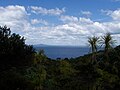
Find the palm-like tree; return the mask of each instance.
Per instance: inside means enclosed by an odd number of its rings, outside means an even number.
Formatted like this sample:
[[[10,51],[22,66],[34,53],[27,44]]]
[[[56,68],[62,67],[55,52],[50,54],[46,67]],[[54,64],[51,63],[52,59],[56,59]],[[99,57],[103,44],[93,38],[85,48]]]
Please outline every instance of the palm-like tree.
[[[98,52],[97,51],[97,44],[99,41],[99,37],[98,37],[92,36],[94,37],[89,37],[88,40],[88,42],[91,48],[92,53]]]
[[[102,37],[101,42],[102,40],[102,45],[104,45],[104,47],[105,55],[108,62],[109,58],[108,53],[111,48],[112,50],[112,47],[115,42],[115,39],[114,41],[110,33],[107,33]]]
[[[99,37],[92,36],[94,37],[89,37],[88,40],[88,42],[91,48],[92,54],[92,59],[96,60],[95,53],[96,55],[97,49],[97,44],[99,41]]]
[[[110,50],[115,42],[115,39],[114,41],[110,33],[105,33],[107,34],[103,36],[101,42],[102,40],[102,44],[104,44],[104,48],[105,52],[108,52],[109,50],[109,48]]]

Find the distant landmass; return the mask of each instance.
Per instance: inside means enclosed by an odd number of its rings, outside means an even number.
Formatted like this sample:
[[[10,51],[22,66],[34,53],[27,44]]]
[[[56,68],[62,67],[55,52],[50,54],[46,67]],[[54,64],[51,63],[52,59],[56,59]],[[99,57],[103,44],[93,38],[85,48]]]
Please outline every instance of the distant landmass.
[[[56,46],[50,45],[40,44],[36,44],[38,45],[34,45],[35,50],[38,51],[41,49],[43,49],[44,50],[46,55],[48,55],[46,56],[53,59],[60,58],[75,58],[81,56],[85,55],[83,54],[88,54],[89,50],[89,47],[85,47],[75,46]]]
[[[41,44],[37,44],[32,46],[37,47],[47,46],[51,46],[52,45]]]

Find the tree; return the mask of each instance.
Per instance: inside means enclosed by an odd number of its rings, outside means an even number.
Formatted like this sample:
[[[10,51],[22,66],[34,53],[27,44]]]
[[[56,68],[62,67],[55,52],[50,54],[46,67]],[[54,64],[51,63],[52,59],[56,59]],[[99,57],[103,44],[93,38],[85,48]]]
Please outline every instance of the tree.
[[[92,59],[96,59],[95,56],[96,51],[97,53],[97,44],[99,41],[99,37],[92,36],[94,37],[90,37],[88,38],[88,42],[91,48],[92,54]]]
[[[44,53],[44,50],[40,49],[42,50],[38,50],[40,51],[36,53],[35,56],[34,60],[34,64],[41,64],[46,61],[47,57]]]
[[[75,75],[76,70],[72,67],[71,63],[68,62],[70,61],[64,60],[60,60],[59,63],[59,68],[58,66],[59,73],[59,77],[58,75],[56,79],[58,83],[59,81],[58,85],[60,86],[61,90],[71,90],[70,84],[71,85],[70,83],[72,82],[73,78]]]
[[[33,59],[35,51],[34,50],[32,46],[28,45],[25,44],[25,40],[23,36],[22,38],[19,34],[14,34],[16,33],[11,34],[11,31],[9,27],[8,29],[5,25],[4,27],[0,27],[0,70],[7,68],[13,67],[26,66],[27,66],[33,63]]]
[[[3,39],[3,37],[7,37],[10,36],[11,32],[9,27],[8,29],[7,26],[1,27],[0,25],[0,39]]]
[[[115,42],[115,39],[114,41],[110,33],[105,33],[107,34],[103,36],[101,42],[102,40],[103,45],[104,43],[104,48],[105,52],[109,52],[107,51],[112,48],[112,47]]]
[[[28,67],[25,77],[28,78],[31,82],[32,80],[32,84],[33,83],[35,87],[34,86],[34,90],[43,90],[43,85],[46,79],[47,71],[46,73],[45,66],[43,65],[38,64],[33,66],[29,68]]]
[[[102,37],[101,42],[103,46],[104,44],[105,57],[106,55],[107,62],[109,58],[108,55],[109,50],[110,50],[115,42],[115,39],[114,41],[110,33],[107,33],[103,36]]]
[[[24,78],[24,76],[22,75],[27,65],[27,67],[32,65],[33,64],[33,60],[35,52],[33,46],[29,45],[27,45],[25,44],[25,40],[23,36],[22,38],[19,34],[13,33],[11,35],[11,31],[10,28],[5,27],[7,26],[1,27],[0,25],[0,90],[19,90],[17,89],[22,90],[34,90],[32,89],[33,87],[31,81],[27,80],[29,79]],[[14,68],[16,69],[13,69]]]
[[[97,51],[97,45],[99,38],[100,37],[97,37],[93,36],[95,37],[90,37],[88,38],[88,42],[91,47],[92,53],[98,52]]]

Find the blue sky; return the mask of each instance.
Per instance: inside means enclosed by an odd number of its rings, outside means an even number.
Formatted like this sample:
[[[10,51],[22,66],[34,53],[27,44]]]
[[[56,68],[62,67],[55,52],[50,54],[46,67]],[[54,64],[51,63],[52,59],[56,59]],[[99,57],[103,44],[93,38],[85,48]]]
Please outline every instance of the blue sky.
[[[29,44],[39,44],[60,45],[67,45],[82,46],[87,45],[87,38],[94,35],[100,36],[106,34],[104,33],[108,32],[112,33],[113,38],[117,40],[117,44],[120,44],[119,37],[120,39],[120,0],[1,0],[0,7],[0,13],[2,13],[0,16],[0,25],[4,26],[5,25],[6,25],[11,28],[12,32],[18,33],[26,38],[26,43]]]

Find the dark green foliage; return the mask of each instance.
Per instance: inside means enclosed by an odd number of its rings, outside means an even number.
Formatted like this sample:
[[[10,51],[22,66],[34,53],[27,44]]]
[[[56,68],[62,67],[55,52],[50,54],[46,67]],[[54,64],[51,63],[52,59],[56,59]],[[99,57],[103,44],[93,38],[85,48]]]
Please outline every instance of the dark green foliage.
[[[29,66],[33,64],[33,60],[35,51],[34,51],[33,47],[25,44],[25,41],[24,37],[22,37],[18,34],[13,33],[12,35],[9,27],[8,29],[5,25],[4,27],[0,27],[0,90],[17,90],[15,89],[24,90],[33,90],[33,86],[35,86],[30,82],[32,81],[30,81],[25,78],[24,77],[22,73],[23,72],[26,70],[22,70]],[[14,67],[15,69],[15,70],[13,69]]]
[[[99,41],[99,37],[94,37],[96,36],[92,37],[89,37],[88,40],[89,45],[91,48],[92,53],[98,52],[97,51],[97,44]]]
[[[25,44],[25,39],[19,35],[14,33],[12,35],[10,29],[5,26],[4,27],[0,27],[0,90],[119,90],[120,88],[120,45],[115,48],[110,48],[112,43],[112,37],[108,34],[107,42],[105,43],[104,41],[105,46],[105,50],[97,52],[97,42],[99,38],[95,37],[89,39],[90,41],[93,40],[91,43],[93,53],[76,58],[72,58],[70,59],[66,58],[64,59],[58,58],[57,60],[53,60],[49,58],[44,54],[44,50],[40,50],[40,51],[35,53],[33,47]],[[105,40],[106,38],[104,35],[103,39]],[[93,57],[94,55],[94,58],[90,58]],[[107,50],[107,55],[106,53]]]
[[[25,44],[25,40],[24,37],[22,37],[18,34],[13,33],[12,35],[10,29],[5,26],[4,27],[0,27],[0,66],[1,70],[7,68],[13,67],[26,66],[32,64],[33,62],[32,63],[34,52],[35,52],[32,46],[29,46]]]
[[[16,68],[13,68],[2,72],[0,76],[0,90],[33,90],[34,88],[34,84],[30,81],[25,78],[24,77],[24,76],[19,73]]]

